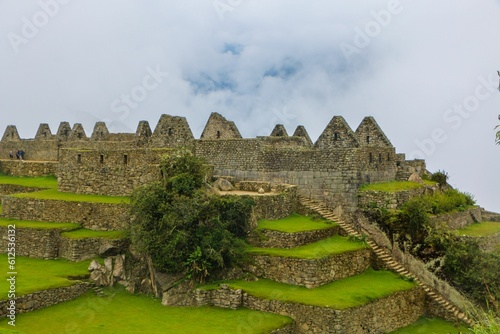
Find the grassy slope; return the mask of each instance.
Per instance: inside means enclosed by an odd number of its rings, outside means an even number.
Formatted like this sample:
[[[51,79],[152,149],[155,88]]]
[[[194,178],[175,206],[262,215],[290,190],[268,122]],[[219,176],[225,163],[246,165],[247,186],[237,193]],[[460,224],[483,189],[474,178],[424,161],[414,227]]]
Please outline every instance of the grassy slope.
[[[14,225],[18,228],[25,228],[48,229],[57,229],[67,231],[79,229],[81,227],[80,224],[74,223],[65,223],[45,222],[29,221],[12,219],[0,218],[0,226]]]
[[[57,178],[53,176],[37,177],[16,177],[12,176],[0,175],[0,184],[9,184],[37,188],[44,188],[57,189]]]
[[[462,334],[470,333],[466,327],[460,326],[457,327],[456,325],[450,322],[437,318],[430,319],[428,318],[421,318],[416,322],[406,327],[400,329],[390,333],[393,334],[434,334],[432,333],[440,334],[444,333],[449,334]]]
[[[142,295],[132,295],[117,289],[107,290],[109,297],[100,298],[91,294],[87,294],[75,300],[27,314],[18,315],[15,328],[7,325],[7,319],[0,320],[0,333],[42,334],[65,333],[91,333],[95,334],[128,333],[178,333],[195,334],[202,333],[207,334],[218,333],[244,333],[253,334],[268,333],[291,322],[289,318],[273,314],[244,309],[234,310],[206,307],[197,308],[191,307],[164,307],[158,300]],[[8,329],[16,331],[10,332],[3,331]]]
[[[373,191],[392,192],[396,192],[400,191],[416,189],[422,187],[423,185],[419,183],[415,182],[407,181],[391,181],[388,182],[375,183],[364,185],[358,190],[363,191]],[[434,185],[437,183],[430,181],[424,181],[424,184],[429,185]]]
[[[90,260],[79,262],[72,262],[64,260],[46,260],[17,256],[15,271],[17,272],[16,287],[16,295],[18,296],[41,290],[52,288],[72,285],[75,281],[69,280],[68,276],[83,276],[88,274],[88,267]],[[0,254],[0,268],[2,268],[3,275],[0,276],[0,289],[3,293],[0,294],[0,299],[7,299],[8,283],[6,279],[8,278],[7,272],[9,271],[7,259],[7,254]]]
[[[349,241],[348,238],[336,235],[335,236],[302,246],[290,249],[274,248],[267,248],[249,247],[247,251],[252,254],[259,255],[265,255],[287,257],[293,258],[316,259],[323,258],[334,254],[338,254],[362,249],[367,247],[365,243],[359,242]]]
[[[265,229],[278,231],[291,233],[307,231],[327,229],[337,226],[338,225],[327,220],[321,219],[319,220],[312,217],[304,216],[296,214],[293,214],[285,218],[277,220],[259,220],[258,225],[258,229]]]
[[[482,222],[478,224],[472,224],[465,227],[461,229],[457,230],[457,234],[475,237],[482,237],[492,235],[500,232],[500,222]]]
[[[107,203],[108,204],[128,204],[130,201],[128,197],[122,196],[113,196],[95,195],[77,194],[71,193],[59,192],[55,189],[50,189],[37,192],[16,194],[12,196],[22,198],[28,198],[50,200],[57,200],[75,202]]]
[[[299,303],[337,309],[343,309],[360,306],[370,302],[390,295],[396,292],[410,289],[416,286],[416,284],[402,279],[397,275],[388,271],[377,271],[370,269],[361,274],[327,284],[316,288],[310,289],[304,287],[285,284],[265,279],[261,279],[257,281],[232,281],[226,282],[231,288],[242,289],[251,295],[265,299],[271,299],[294,303]],[[201,288],[206,289],[215,289],[216,285],[209,285]]]

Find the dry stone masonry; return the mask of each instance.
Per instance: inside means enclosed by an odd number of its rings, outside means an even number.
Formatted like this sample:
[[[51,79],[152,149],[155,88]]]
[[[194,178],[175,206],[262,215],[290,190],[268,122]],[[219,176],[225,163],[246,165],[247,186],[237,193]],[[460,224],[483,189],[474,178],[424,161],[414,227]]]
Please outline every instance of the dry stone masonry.
[[[265,181],[273,184],[284,183],[297,185],[300,195],[320,200],[332,206],[341,206],[348,211],[355,209],[357,202],[357,190],[360,184],[398,179],[414,172],[422,173],[426,170],[423,160],[407,161],[403,154],[396,154],[395,149],[372,117],[366,117],[354,132],[341,116],[334,116],[316,142],[312,142],[305,128],[299,125],[291,137],[282,125],[277,125],[269,137],[243,138],[235,124],[216,113],[212,113],[199,140],[195,139],[185,117],[162,115],[153,132],[147,120],[140,122],[135,133],[110,133],[105,123],[98,121],[89,136],[81,124],[61,123],[55,135],[46,124],[41,124],[34,139],[20,139],[16,126],[11,125],[7,127],[0,143],[0,170],[12,175],[41,175],[54,174],[58,176],[59,190],[86,194],[127,195],[136,187],[158,179],[157,165],[161,155],[176,147],[185,146],[206,159],[214,168],[214,174],[233,178],[234,182],[245,181]],[[20,161],[8,161],[8,151],[25,150],[25,160],[33,163],[26,171]]]

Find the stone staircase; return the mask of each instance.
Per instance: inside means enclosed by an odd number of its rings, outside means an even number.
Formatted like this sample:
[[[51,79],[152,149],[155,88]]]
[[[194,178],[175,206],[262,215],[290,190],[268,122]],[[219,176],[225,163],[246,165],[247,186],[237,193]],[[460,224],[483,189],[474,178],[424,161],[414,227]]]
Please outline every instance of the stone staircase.
[[[379,260],[383,263],[384,267],[412,280],[416,281],[418,285],[422,287],[429,299],[434,302],[453,318],[470,326],[474,326],[474,321],[468,317],[466,313],[461,310],[456,306],[447,300],[441,295],[429,286],[420,280],[406,268],[394,259],[394,257],[385,250],[377,245],[374,241],[368,239],[367,243],[370,247],[377,258]],[[336,222],[347,235],[357,238],[363,238],[370,237],[364,235],[350,224],[340,219],[333,211],[322,204],[308,198],[300,197],[300,203],[308,209],[318,213],[325,218]]]
[[[351,240],[345,235],[337,235],[338,239],[344,242],[362,245],[360,249],[344,251],[338,254],[323,253],[329,246],[320,247],[321,255],[316,259],[295,258],[284,255],[263,255],[262,253],[252,254],[255,260],[254,267],[248,270],[258,277],[257,281],[245,281],[242,288],[232,282],[222,283],[217,287],[212,287],[208,290],[200,289],[192,291],[192,296],[184,299],[192,302],[185,305],[199,306],[208,305],[235,309],[242,307],[289,316],[295,321],[295,328],[291,333],[311,334],[316,333],[386,333],[409,325],[425,314],[426,305],[424,290],[413,282],[401,290],[394,289],[383,297],[374,298],[357,288],[358,284],[380,286],[380,276],[374,281],[363,276],[369,272],[375,275],[386,275],[388,271],[368,271],[373,257],[372,249],[356,240]],[[337,283],[345,287],[349,286],[359,293],[354,299],[364,301],[355,306],[344,307],[336,306],[342,298],[338,299],[339,290],[328,290]],[[304,246],[300,237],[290,237],[286,240],[298,240],[296,245],[287,244],[287,249],[278,244],[273,247],[267,244],[266,249],[279,250],[279,254],[285,254],[289,251]],[[291,301],[285,297],[299,291],[306,296],[304,300],[311,301]],[[346,229],[350,235],[360,238],[360,234],[344,223],[335,221],[335,223]],[[327,300],[326,304],[316,304],[318,290],[322,296],[326,296]],[[268,292],[258,289],[261,281],[272,286]],[[399,276],[391,273],[386,279],[402,280]],[[164,295],[164,305],[182,305],[168,302]],[[348,283],[349,279],[364,283]],[[337,240],[334,235],[332,243],[336,244]],[[315,242],[304,245],[311,246]]]

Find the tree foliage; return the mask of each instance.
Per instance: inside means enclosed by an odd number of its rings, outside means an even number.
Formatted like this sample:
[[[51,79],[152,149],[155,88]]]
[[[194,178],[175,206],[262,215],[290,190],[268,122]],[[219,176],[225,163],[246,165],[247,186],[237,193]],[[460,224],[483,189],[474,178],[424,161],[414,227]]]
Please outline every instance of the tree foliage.
[[[251,209],[254,202],[249,198],[231,196],[221,197],[209,194],[205,189],[205,162],[186,150],[179,150],[161,159],[160,169],[162,174],[162,181],[150,184],[137,189],[131,196],[132,224],[132,240],[138,247],[149,255],[158,270],[170,273],[184,273],[187,277],[202,281],[220,269],[239,264],[243,261],[245,244],[242,238],[248,233]]]

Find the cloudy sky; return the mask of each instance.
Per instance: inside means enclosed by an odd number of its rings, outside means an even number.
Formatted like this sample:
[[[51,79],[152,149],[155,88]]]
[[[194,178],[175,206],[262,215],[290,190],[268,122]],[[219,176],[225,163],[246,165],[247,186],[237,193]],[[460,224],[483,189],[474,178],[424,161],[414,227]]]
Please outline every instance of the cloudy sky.
[[[83,124],[89,135],[96,121],[105,121],[112,132],[134,132],[139,120],[148,120],[153,128],[162,113],[187,117],[195,136],[199,137],[210,112],[219,112],[236,123],[245,138],[269,134],[276,123],[282,123],[291,134],[297,125],[304,125],[315,141],[333,115],[342,115],[354,130],[365,115],[374,116],[399,153],[406,153],[408,158],[425,158],[430,171],[445,170],[450,175],[450,183],[463,191],[473,193],[480,206],[500,212],[500,146],[495,146],[493,127],[499,123],[500,105],[497,70],[500,66],[500,0],[442,0],[363,0],[359,1],[307,0],[148,0],[0,0],[0,132],[9,124],[16,124],[22,138],[33,138],[40,123],[48,123],[54,133],[61,121]]]

